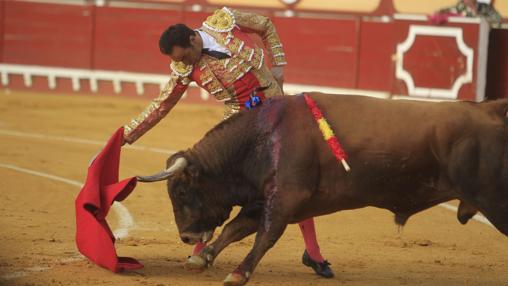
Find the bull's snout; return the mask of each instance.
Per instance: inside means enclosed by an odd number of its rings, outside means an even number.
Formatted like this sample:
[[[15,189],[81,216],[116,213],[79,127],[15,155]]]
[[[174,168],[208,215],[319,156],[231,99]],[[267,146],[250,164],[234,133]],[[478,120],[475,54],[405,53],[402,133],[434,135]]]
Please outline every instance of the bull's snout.
[[[201,234],[199,233],[182,233],[180,236],[181,239],[184,243],[193,245],[201,241]]]
[[[193,245],[199,242],[206,243],[210,241],[213,236],[213,231],[205,231],[207,232],[197,233],[181,233],[180,237],[182,241],[184,243]]]
[[[190,242],[190,238],[186,236],[181,236],[181,240],[185,243],[188,244]]]

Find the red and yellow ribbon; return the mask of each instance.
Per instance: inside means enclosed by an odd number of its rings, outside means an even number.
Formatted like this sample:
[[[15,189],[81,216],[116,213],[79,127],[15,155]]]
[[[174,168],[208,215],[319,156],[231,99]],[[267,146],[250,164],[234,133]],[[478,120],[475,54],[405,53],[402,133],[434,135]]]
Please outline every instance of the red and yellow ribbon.
[[[327,142],[334,155],[342,164],[346,171],[350,171],[350,167],[346,161],[347,155],[343,149],[337,138],[334,133],[329,124],[318,107],[316,103],[311,97],[304,93],[304,98],[307,105],[317,123],[325,141]]]

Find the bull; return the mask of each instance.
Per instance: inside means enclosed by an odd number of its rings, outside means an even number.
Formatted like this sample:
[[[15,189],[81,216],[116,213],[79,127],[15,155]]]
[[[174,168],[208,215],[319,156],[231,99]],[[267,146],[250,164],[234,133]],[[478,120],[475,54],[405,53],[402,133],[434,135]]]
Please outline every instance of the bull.
[[[156,175],[137,177],[146,182],[166,180],[181,241],[190,244],[209,241],[216,227],[221,226],[229,217],[233,206],[242,206],[240,213],[225,226],[221,235],[195,258],[201,268],[209,265],[226,246],[256,232],[254,245],[243,261],[224,281],[224,285],[245,285],[265,253],[277,242],[288,224],[339,211],[372,206],[389,210],[395,214],[395,222],[403,226],[410,216],[436,205],[454,199],[460,200],[458,219],[463,225],[478,211],[484,214],[499,231],[508,236],[508,99],[480,103],[464,102],[426,102],[387,100],[363,97],[309,93],[323,112],[349,156],[350,172],[346,172],[332,154],[302,96],[272,98],[256,109],[240,113],[217,125],[190,149],[172,155],[167,161],[167,168]]]

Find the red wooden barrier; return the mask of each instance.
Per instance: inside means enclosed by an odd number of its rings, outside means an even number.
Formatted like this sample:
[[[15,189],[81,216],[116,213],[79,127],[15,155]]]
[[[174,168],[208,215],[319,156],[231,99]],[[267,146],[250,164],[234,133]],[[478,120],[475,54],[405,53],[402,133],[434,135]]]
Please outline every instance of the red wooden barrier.
[[[386,94],[444,98],[482,100],[485,71],[480,63],[486,63],[486,51],[480,51],[482,35],[486,35],[476,20],[460,20],[441,26],[431,26],[423,15],[411,20],[392,15],[394,9],[391,0],[380,0],[380,4],[375,11],[365,14],[357,13],[343,14],[314,11],[298,11],[292,16],[275,10],[257,8],[256,12],[270,16],[276,26],[286,51],[288,62],[285,72],[286,83],[310,85],[312,90],[321,86],[348,89],[359,89],[367,91],[380,91]],[[74,82],[69,78],[55,80],[57,89],[94,91],[96,85],[99,92],[128,94],[145,93],[154,96],[154,80],[140,84],[133,80],[113,83],[112,79],[95,81],[82,75],[90,70],[134,72],[143,75],[168,74],[169,58],[160,54],[158,44],[160,33],[171,24],[182,22],[194,28],[198,28],[215,7],[202,0],[195,0],[178,3],[164,3],[155,1],[146,1],[144,6],[138,1],[106,1],[104,6],[95,6],[93,1],[74,2],[70,5],[25,1],[0,1],[0,61],[6,64],[32,65],[81,69],[74,76]],[[508,55],[508,33],[504,30],[494,30],[491,37],[487,93],[492,97],[508,97]],[[49,89],[53,85],[35,76],[32,85],[38,89]],[[25,73],[25,79],[13,75],[9,86],[26,85],[29,75]]]
[[[96,9],[93,68],[103,70],[117,70],[165,74],[169,74],[169,59],[161,54],[158,47],[158,43],[160,34],[169,24],[183,21],[183,12],[174,10],[122,8],[114,7],[97,7]]]
[[[367,20],[361,22],[360,39],[358,62],[358,78],[356,88],[367,90],[387,91],[391,89],[393,83],[394,65],[394,57],[395,45],[394,26],[392,22],[371,21]]]
[[[284,45],[288,63],[285,76],[287,81],[313,85],[338,86],[346,88],[354,88],[357,66],[357,52],[359,25],[359,19],[351,17],[347,19],[327,19],[275,18],[273,21]]]
[[[483,31],[479,21],[472,21],[468,19],[458,18],[459,23],[449,23],[444,26],[437,26],[429,24],[425,19],[419,21],[413,20],[398,20],[394,21],[395,29],[395,36],[397,60],[398,66],[394,75],[396,80],[391,93],[405,95],[410,94],[422,97],[473,100],[483,100],[484,90],[477,87],[485,84],[485,72],[478,67],[480,56],[486,56],[487,43],[480,40],[482,33],[488,33],[488,31]],[[479,50],[484,43],[485,50]]]
[[[92,6],[76,5],[66,5],[13,1],[2,1],[4,5],[4,31],[3,62],[8,63],[83,68],[91,68],[92,19]]]
[[[5,3],[4,1],[0,1],[0,62],[1,62],[5,61],[3,59],[4,39],[4,9]]]

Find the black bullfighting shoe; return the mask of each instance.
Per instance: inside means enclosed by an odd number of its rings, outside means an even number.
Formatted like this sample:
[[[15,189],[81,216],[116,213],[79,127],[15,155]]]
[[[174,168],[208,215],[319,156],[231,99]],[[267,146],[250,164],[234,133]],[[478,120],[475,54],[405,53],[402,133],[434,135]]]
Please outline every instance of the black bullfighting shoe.
[[[320,263],[317,262],[311,259],[306,250],[305,250],[303,255],[302,258],[302,263],[306,266],[311,267],[315,272],[317,274],[321,276],[326,278],[330,278],[334,277],[334,274],[330,267],[329,268],[330,263],[326,260]]]

